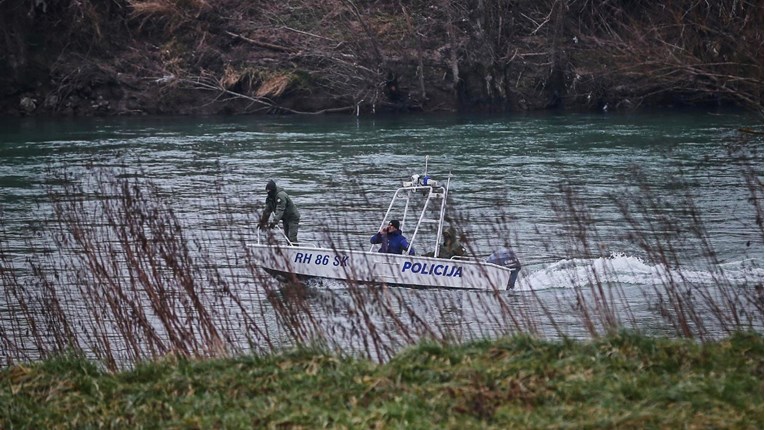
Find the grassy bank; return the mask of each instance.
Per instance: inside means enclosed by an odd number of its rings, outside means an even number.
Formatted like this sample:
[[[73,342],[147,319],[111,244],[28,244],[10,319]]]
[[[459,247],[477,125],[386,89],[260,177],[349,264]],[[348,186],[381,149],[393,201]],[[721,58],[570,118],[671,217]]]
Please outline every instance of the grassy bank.
[[[586,343],[541,341],[523,337],[446,348],[423,344],[400,354],[384,365],[309,351],[273,355],[197,361],[168,359],[119,373],[106,373],[84,359],[63,357],[33,365],[5,368],[0,373],[0,428],[278,428],[763,428],[763,337],[758,334],[739,334],[720,342],[702,344],[687,340],[666,340],[623,334]]]

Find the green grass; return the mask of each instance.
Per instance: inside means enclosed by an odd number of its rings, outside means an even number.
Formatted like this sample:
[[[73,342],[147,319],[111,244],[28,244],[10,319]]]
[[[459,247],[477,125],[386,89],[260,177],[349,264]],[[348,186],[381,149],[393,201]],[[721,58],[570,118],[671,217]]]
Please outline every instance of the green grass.
[[[316,351],[295,351],[279,355],[198,361],[170,358],[116,374],[104,372],[91,362],[75,356],[65,356],[28,366],[17,366],[0,370],[0,428],[324,428],[482,428],[763,428],[763,339],[761,334],[739,334],[718,343],[699,344],[695,341],[656,339],[625,333],[590,342],[547,342],[524,337],[452,347],[424,344],[406,351],[385,364],[342,358]]]

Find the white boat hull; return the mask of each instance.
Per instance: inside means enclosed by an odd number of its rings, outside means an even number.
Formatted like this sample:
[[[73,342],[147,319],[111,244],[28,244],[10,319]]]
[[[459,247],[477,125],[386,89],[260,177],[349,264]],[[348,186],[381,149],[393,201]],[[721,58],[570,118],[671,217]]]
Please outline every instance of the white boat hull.
[[[374,283],[422,288],[473,289],[492,291],[501,291],[513,287],[518,270],[474,259],[443,259],[420,256],[389,254],[384,253],[297,246],[256,245],[251,245],[252,255],[256,263],[271,274],[282,275],[292,279],[306,277],[326,278],[355,283]]]

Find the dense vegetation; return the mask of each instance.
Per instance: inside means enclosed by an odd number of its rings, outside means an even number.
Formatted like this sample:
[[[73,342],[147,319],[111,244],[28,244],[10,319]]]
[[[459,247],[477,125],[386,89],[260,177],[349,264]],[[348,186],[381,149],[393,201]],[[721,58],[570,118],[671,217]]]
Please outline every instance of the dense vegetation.
[[[92,166],[76,173],[66,170],[50,172],[45,185],[50,203],[40,209],[49,215],[45,221],[21,227],[4,225],[0,211],[0,237],[16,238],[5,229],[24,229],[23,239],[0,240],[0,279],[3,310],[0,331],[0,358],[7,367],[50,358],[69,351],[88,356],[113,372],[170,355],[197,358],[278,353],[286,347],[321,347],[331,351],[385,363],[404,348],[425,341],[448,345],[501,336],[600,338],[625,329],[649,335],[656,334],[712,342],[742,331],[762,331],[764,286],[756,260],[751,264],[751,278],[740,279],[721,268],[727,263],[717,252],[693,196],[681,194],[682,217],[656,214],[677,214],[677,203],[663,187],[651,187],[639,167],[632,170],[634,190],[616,200],[629,231],[628,239],[639,247],[641,259],[655,271],[646,284],[623,284],[602,245],[605,237],[596,220],[598,208],[589,207],[571,185],[561,185],[550,206],[563,227],[549,247],[553,254],[587,256],[601,262],[584,273],[571,272],[562,283],[571,287],[570,294],[557,296],[533,288],[508,294],[497,291],[478,294],[419,294],[419,290],[350,282],[338,289],[281,282],[261,269],[249,245],[257,235],[257,211],[243,211],[239,201],[216,187],[207,191],[219,209],[210,213],[212,230],[194,228],[173,206],[173,193],[163,189],[134,166],[118,168]],[[761,163],[760,142],[746,131],[727,153],[729,162],[740,165],[753,219],[741,219],[761,241],[763,230]],[[511,230],[512,216],[500,210],[481,236],[498,237]],[[705,275],[701,278],[678,273],[685,247],[702,258],[693,267]],[[466,223],[457,211],[449,215],[458,226]],[[650,322],[641,317],[641,306],[650,307]],[[367,206],[369,196],[359,189],[355,192]],[[335,195],[347,197],[347,188],[338,188]],[[478,255],[466,237],[469,255]]]
[[[689,340],[665,340],[622,334],[588,343],[535,341],[524,337],[446,348],[425,344],[401,354],[385,365],[342,358],[320,352],[300,351],[275,356],[197,361],[171,358],[117,374],[105,373],[86,360],[64,356],[31,366],[18,366],[0,370],[0,428],[395,428],[725,428],[763,428],[763,340],[760,334],[739,334],[725,341],[701,345]]]
[[[228,0],[2,0],[0,14],[0,115],[111,115],[115,114],[301,112],[354,112],[466,110],[518,111],[548,109],[603,110],[650,108],[659,105],[738,105],[760,112],[763,101],[763,2],[747,0],[658,2],[634,0],[477,0],[465,1],[326,0],[254,1]]]

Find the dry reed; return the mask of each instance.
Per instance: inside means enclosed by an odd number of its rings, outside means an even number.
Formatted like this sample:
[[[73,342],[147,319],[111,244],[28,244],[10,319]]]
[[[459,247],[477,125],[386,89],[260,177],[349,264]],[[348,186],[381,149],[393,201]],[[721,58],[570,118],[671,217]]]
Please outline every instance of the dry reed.
[[[36,253],[22,263],[14,258],[5,241],[0,241],[0,278],[3,284],[5,313],[0,324],[0,337],[6,365],[50,357],[68,350],[88,355],[113,370],[170,355],[205,357],[252,352],[266,355],[293,346],[318,347],[380,361],[388,360],[404,347],[426,340],[445,345],[501,335],[570,336],[573,321],[591,338],[625,329],[645,331],[632,308],[626,289],[610,275],[607,257],[604,272],[588,269],[583,279],[572,277],[574,301],[554,300],[534,289],[519,294],[496,292],[484,294],[432,292],[379,285],[359,285],[351,283],[339,289],[306,286],[296,278],[279,283],[255,264],[245,232],[227,232],[234,223],[224,215],[217,219],[220,237],[204,237],[190,230],[176,214],[160,188],[139,174],[95,170],[88,179],[60,173],[48,190],[53,209],[52,220],[39,233],[49,240],[53,253]],[[642,294],[676,335],[705,341],[726,333],[761,328],[763,317],[763,285],[737,285],[717,269],[720,264],[691,195],[686,195],[681,208],[695,222],[690,228],[677,225],[661,198],[635,173],[640,192],[632,199],[613,197],[632,231],[628,239],[637,244],[657,272],[654,283]],[[553,209],[567,229],[563,254],[601,257],[606,253],[593,211],[580,200],[576,188],[563,184]],[[694,241],[696,252],[706,256],[714,282],[703,286],[676,271],[683,255],[676,243]],[[751,185],[752,204],[762,213],[762,184],[755,169],[743,169],[747,184]],[[510,221],[503,214],[491,233],[497,237]],[[218,188],[220,214],[229,213]],[[224,242],[223,250],[210,248]],[[468,252],[475,252],[468,239]],[[762,234],[761,216],[757,222]]]

